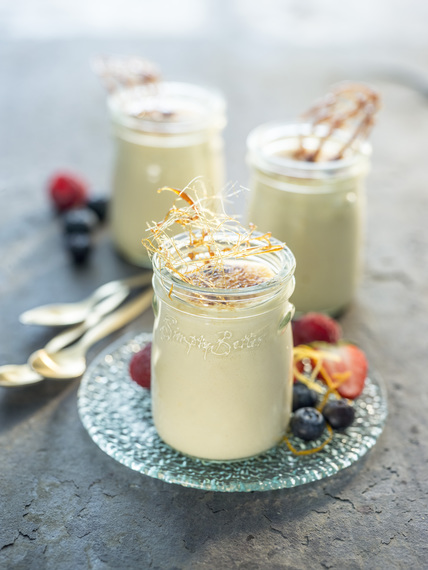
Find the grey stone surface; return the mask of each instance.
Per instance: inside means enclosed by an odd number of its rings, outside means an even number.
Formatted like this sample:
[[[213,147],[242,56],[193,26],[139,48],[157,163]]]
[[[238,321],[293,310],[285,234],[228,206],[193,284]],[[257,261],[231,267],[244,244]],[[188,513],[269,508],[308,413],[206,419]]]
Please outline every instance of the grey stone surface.
[[[428,358],[428,248],[427,211],[428,61],[426,39],[408,29],[404,36],[377,43],[374,36],[338,47],[327,44],[317,49],[253,36],[243,27],[235,29],[231,21],[224,31],[218,18],[218,34],[183,37],[123,37],[30,39],[5,36],[0,43],[0,206],[0,364],[25,362],[26,356],[49,339],[53,331],[18,324],[21,311],[45,302],[82,299],[101,283],[135,271],[112,252],[107,230],[99,234],[91,265],[84,271],[74,269],[64,253],[58,223],[45,197],[46,179],[60,167],[78,171],[96,187],[108,192],[112,150],[104,95],[87,62],[94,53],[141,53],[161,63],[166,77],[218,85],[229,101],[229,124],[226,132],[228,179],[246,185],[245,138],[250,129],[263,121],[294,117],[337,80],[350,78],[372,82],[383,93],[384,107],[373,135],[373,167],[368,181],[369,199],[365,275],[354,304],[341,319],[345,335],[366,349],[372,367],[384,377],[388,387],[390,413],[386,429],[375,448],[359,463],[327,480],[290,490],[249,494],[204,492],[167,484],[135,473],[115,462],[98,449],[79,422],[76,405],[78,381],[49,381],[19,390],[0,388],[0,568],[32,569],[235,568],[247,569],[306,568],[360,569],[425,568],[427,559],[428,393],[426,386]],[[128,330],[150,330],[152,318],[148,313],[129,326]],[[106,344],[101,342],[91,353],[90,358]],[[245,193],[237,204],[242,210]]]

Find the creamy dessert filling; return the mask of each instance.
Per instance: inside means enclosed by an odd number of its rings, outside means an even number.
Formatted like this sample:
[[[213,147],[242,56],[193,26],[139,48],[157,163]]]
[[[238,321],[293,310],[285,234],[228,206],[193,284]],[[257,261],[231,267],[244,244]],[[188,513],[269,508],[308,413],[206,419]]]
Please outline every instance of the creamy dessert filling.
[[[186,274],[191,284],[199,287],[210,286],[220,289],[238,289],[255,286],[265,282],[274,277],[274,273],[272,269],[259,263],[253,261],[234,259],[236,260],[226,260],[220,264],[207,263],[197,272],[193,271]]]
[[[256,233],[254,229],[247,230],[226,215],[212,212],[182,191],[171,189],[184,201],[185,207],[173,206],[163,220],[151,228],[152,237],[144,242],[153,256],[155,300],[154,305],[155,317],[152,351],[152,409],[155,426],[161,438],[175,449],[189,455],[208,460],[225,461],[241,459],[262,453],[278,443],[284,435],[291,412],[292,364],[292,339],[290,322],[293,309],[288,300],[294,286],[294,257],[285,245],[270,236]],[[168,229],[178,224],[187,229],[183,234],[170,237]]]
[[[113,125],[116,147],[112,186],[111,217],[112,240],[118,252],[134,264],[150,267],[150,259],[140,242],[150,224],[162,218],[170,203],[164,197],[156,195],[158,188],[175,184],[183,188],[197,179],[208,197],[219,195],[224,184],[224,164],[222,130],[225,125],[225,103],[223,97],[216,91],[189,84],[159,81],[141,85],[126,85],[110,94],[108,103]]]
[[[251,195],[247,219],[263,231],[271,231],[277,238],[286,242],[297,258],[296,279],[298,285],[292,299],[299,313],[315,311],[337,314],[347,307],[355,293],[361,273],[365,210],[365,189],[364,182],[369,166],[370,145],[365,140],[373,124],[373,118],[379,106],[379,96],[367,86],[356,84],[346,84],[340,86],[313,107],[303,118],[308,122],[289,125],[280,123],[263,125],[255,129],[248,137],[248,159],[251,169]]]

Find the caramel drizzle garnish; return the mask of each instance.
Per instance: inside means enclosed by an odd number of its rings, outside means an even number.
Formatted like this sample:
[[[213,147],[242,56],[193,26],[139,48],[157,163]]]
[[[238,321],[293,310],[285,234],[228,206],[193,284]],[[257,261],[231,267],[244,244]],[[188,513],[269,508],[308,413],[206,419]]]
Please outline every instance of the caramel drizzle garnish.
[[[121,90],[138,86],[151,86],[150,94],[156,98],[159,94],[159,87],[162,78],[161,73],[157,65],[147,59],[137,56],[98,56],[92,59],[92,67],[94,71],[100,78],[104,86],[108,93],[113,93]],[[135,109],[129,112],[130,115],[139,119],[146,119],[154,121],[162,121],[174,118],[176,114],[172,109],[154,106],[154,108],[146,108],[143,99],[140,106],[141,110]]]
[[[248,228],[243,227],[237,220],[223,211],[221,198],[212,198],[202,199],[198,197],[194,199],[189,196],[188,188],[182,190],[170,187],[162,187],[157,192],[170,191],[187,204],[179,208],[175,202],[160,222],[155,222],[147,229],[151,236],[141,241],[151,256],[157,253],[162,266],[177,276],[183,281],[189,284],[194,283],[196,274],[198,284],[211,288],[218,288],[218,273],[216,279],[211,280],[209,274],[206,270],[207,266],[214,271],[224,272],[224,261],[228,259],[242,259],[251,256],[264,254],[282,250],[284,245],[271,244],[271,232],[258,236],[254,234],[256,228],[253,224]],[[178,224],[189,234],[189,246],[184,254],[179,250],[171,232],[172,228]],[[205,200],[219,200],[221,208],[219,212],[215,212],[205,206]],[[219,243],[216,237],[218,233],[223,231],[232,235],[228,243]]]
[[[345,82],[337,86],[302,115],[303,119],[309,122],[311,129],[309,135],[300,135],[299,140],[299,147],[293,154],[293,159],[311,162],[315,162],[326,159],[321,159],[321,153],[325,144],[334,134],[338,130],[348,131],[349,135],[337,153],[326,160],[333,161],[343,158],[345,151],[350,148],[355,141],[367,139],[374,124],[374,117],[380,106],[380,98],[377,92],[365,84]],[[316,127],[324,124],[327,128],[326,133],[320,137],[317,148],[313,149],[305,148],[304,143],[306,136],[316,136]]]
[[[152,62],[144,58],[137,56],[98,56],[92,59],[92,67],[94,71],[101,79],[107,91],[110,93],[122,88],[126,88],[138,85],[157,84],[161,79],[161,74],[157,66]]]

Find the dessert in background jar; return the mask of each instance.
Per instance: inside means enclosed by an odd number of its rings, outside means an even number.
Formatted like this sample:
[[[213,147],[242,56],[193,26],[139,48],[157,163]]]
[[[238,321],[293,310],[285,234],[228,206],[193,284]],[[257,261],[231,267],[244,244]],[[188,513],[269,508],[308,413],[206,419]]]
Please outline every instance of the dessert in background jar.
[[[111,214],[112,239],[118,251],[131,262],[141,266],[151,266],[149,258],[141,243],[148,225],[161,219],[168,208],[168,199],[157,195],[157,189],[163,186],[174,185],[185,187],[195,179],[199,179],[208,197],[221,193],[224,183],[224,167],[222,130],[225,125],[225,100],[217,91],[191,84],[161,81],[159,72],[153,65],[135,58],[124,60],[112,58],[98,62],[97,72],[103,77],[110,92],[108,100],[116,146],[113,179]]]
[[[373,117],[379,105],[378,95],[367,86],[358,84],[341,84],[303,117],[304,122],[296,124],[275,123],[262,125],[251,132],[248,138],[248,161],[251,171],[251,194],[248,218],[262,231],[270,230],[277,238],[286,242],[296,257],[296,280],[298,285],[292,299],[298,313],[316,311],[337,315],[347,307],[354,295],[359,279],[362,262],[365,204],[365,180],[369,167],[371,148],[366,139],[373,123]]]
[[[186,193],[174,190],[184,201],[185,207],[173,206],[163,221],[152,228],[152,236],[144,242],[149,251],[153,253],[155,318],[152,348],[151,396],[154,423],[161,438],[168,444],[184,454],[208,460],[238,460],[262,453],[281,441],[289,421],[292,402],[292,336],[290,323],[294,309],[288,300],[294,289],[294,256],[285,245],[269,235],[247,230],[227,215],[214,213],[205,207],[203,202],[195,201]],[[186,231],[171,238],[168,230],[178,224]]]

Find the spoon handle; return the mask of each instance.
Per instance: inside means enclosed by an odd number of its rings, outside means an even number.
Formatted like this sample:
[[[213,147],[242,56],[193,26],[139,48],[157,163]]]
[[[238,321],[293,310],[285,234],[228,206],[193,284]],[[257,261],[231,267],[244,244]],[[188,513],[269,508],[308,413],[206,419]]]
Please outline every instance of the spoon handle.
[[[86,299],[82,301],[67,303],[42,305],[26,311],[20,315],[19,319],[21,323],[25,324],[54,326],[58,324],[74,324],[80,319],[67,321],[63,319],[59,323],[55,314],[57,311],[61,312],[66,308],[71,311],[75,308],[80,307],[83,303],[87,303],[89,307],[94,306],[105,298],[116,293],[126,287],[130,289],[147,285],[151,282],[152,272],[146,271],[124,279],[111,281],[100,286]],[[53,314],[55,316],[48,316]]]
[[[80,324],[67,329],[54,337],[44,347],[47,352],[57,352],[72,343],[84,334],[89,328],[94,326],[106,315],[117,307],[123,302],[130,292],[129,287],[124,287],[120,290],[103,300],[95,306],[84,322]]]
[[[124,286],[128,287],[131,289],[141,286],[148,285],[151,281],[152,277],[152,273],[146,271],[125,279],[111,281],[99,287],[91,294],[90,299],[95,302],[99,300],[116,292],[120,288]]]
[[[87,331],[82,337],[70,350],[76,350],[85,354],[90,347],[98,341],[126,325],[144,312],[151,304],[153,293],[151,288],[134,299],[130,301],[124,306],[105,318],[92,328]]]

